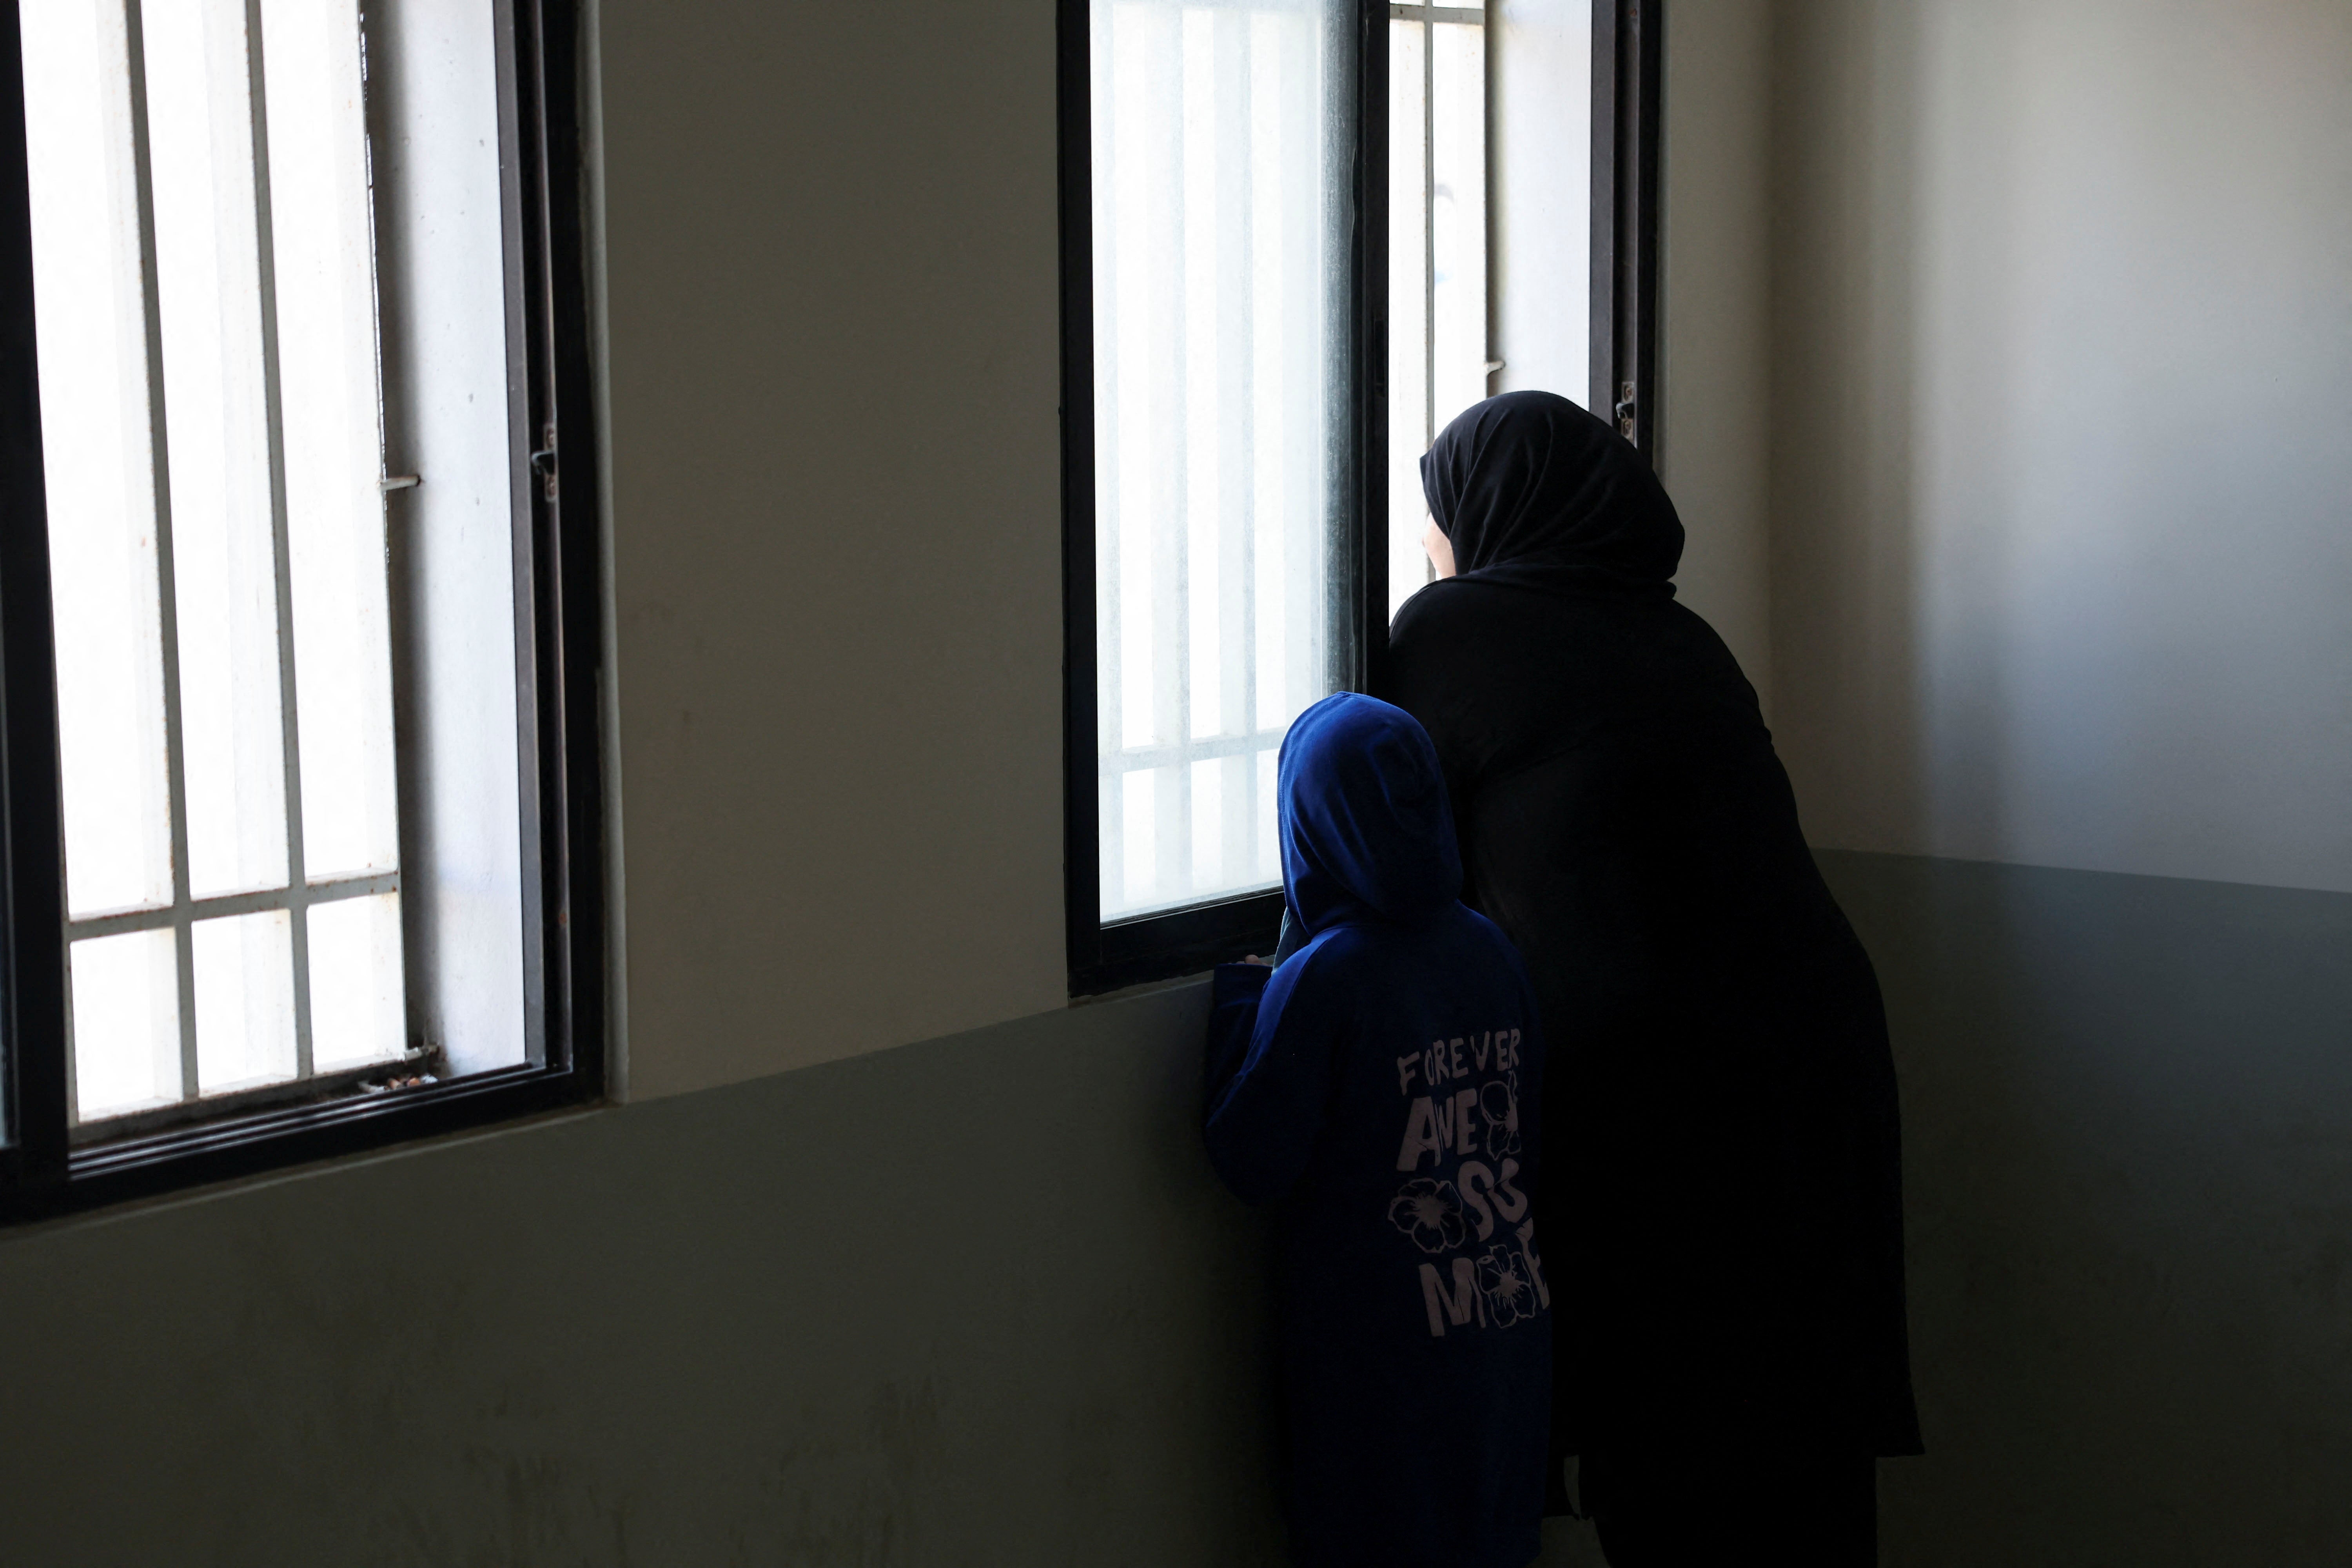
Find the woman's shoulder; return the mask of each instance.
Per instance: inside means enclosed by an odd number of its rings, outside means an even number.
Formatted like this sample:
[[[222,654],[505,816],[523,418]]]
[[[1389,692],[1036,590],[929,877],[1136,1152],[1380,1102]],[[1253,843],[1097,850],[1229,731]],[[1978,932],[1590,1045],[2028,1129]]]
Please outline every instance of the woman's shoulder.
[[[1391,620],[1391,643],[1410,646],[1455,642],[1466,636],[1502,638],[1605,627],[1619,631],[1630,625],[1648,626],[1663,635],[1699,619],[1667,591],[1615,591],[1598,585],[1589,590],[1550,588],[1507,581],[1486,581],[1475,574],[1432,582],[1407,599]]]
[[[1627,662],[1651,669],[1676,668],[1687,675],[1738,675],[1736,660],[1706,619],[1671,595],[1547,593],[1470,577],[1440,580],[1421,589],[1402,606],[1391,623],[1389,642],[1391,666],[1400,675],[1458,673],[1465,658],[1475,667],[1540,666],[1563,678],[1599,674]]]
[[[1524,662],[1533,642],[1544,641],[1545,630],[1528,617],[1540,608],[1523,602],[1530,596],[1513,589],[1456,578],[1432,582],[1408,599],[1391,622],[1388,642],[1388,668],[1399,692],[1428,695],[1433,689],[1460,687],[1465,670],[1493,669]]]
[[[1393,616],[1391,626],[1391,644],[1417,642],[1433,635],[1443,635],[1458,626],[1474,626],[1486,622],[1496,610],[1526,596],[1520,590],[1458,576],[1433,581],[1408,597]]]

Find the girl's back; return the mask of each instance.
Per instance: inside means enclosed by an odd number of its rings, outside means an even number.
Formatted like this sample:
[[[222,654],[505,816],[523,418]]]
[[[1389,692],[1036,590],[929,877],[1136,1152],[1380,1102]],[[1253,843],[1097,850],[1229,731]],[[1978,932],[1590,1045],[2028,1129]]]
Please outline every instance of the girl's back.
[[[1319,889],[1312,868],[1286,881],[1312,940],[1277,970],[1239,963],[1218,970],[1210,1034],[1208,1146],[1221,1174],[1241,1197],[1278,1204],[1281,1365],[1287,1426],[1286,1498],[1297,1557],[1305,1564],[1519,1568],[1538,1552],[1548,1445],[1551,1325],[1532,1197],[1540,1153],[1541,1033],[1525,969],[1498,929],[1453,899],[1458,876],[1432,752],[1428,759],[1445,866],[1413,868],[1415,854],[1438,855],[1437,835],[1387,820],[1396,801],[1357,797],[1341,825],[1348,847],[1321,836],[1321,871],[1339,873]],[[1352,718],[1407,726],[1423,752],[1428,741],[1404,714],[1366,699],[1344,699]],[[1286,872],[1299,837],[1314,858],[1318,835],[1296,835],[1286,778]],[[1294,732],[1313,748],[1313,709]]]

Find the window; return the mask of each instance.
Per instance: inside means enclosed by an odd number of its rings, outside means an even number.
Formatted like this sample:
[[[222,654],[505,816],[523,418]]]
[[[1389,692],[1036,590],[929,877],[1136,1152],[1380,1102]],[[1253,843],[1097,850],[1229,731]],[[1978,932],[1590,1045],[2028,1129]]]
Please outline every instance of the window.
[[[1089,53],[1094,604],[1097,900],[1112,922],[1258,897],[1279,878],[1271,830],[1275,750],[1292,718],[1311,701],[1349,684],[1358,636],[1336,565],[1347,558],[1353,446],[1350,241],[1355,29],[1347,0],[1213,6],[1169,0],[1101,0],[1092,5]]]
[[[1431,576],[1421,542],[1425,515],[1417,460],[1455,414],[1491,395],[1490,383],[1503,364],[1489,356],[1488,283],[1487,32],[1484,6],[1390,5],[1389,13],[1390,88],[1388,389],[1388,607],[1391,615]]]
[[[1065,0],[1061,7],[1069,934],[1074,994],[1180,973],[1272,943],[1281,905],[1274,829],[1274,758],[1290,720],[1323,694],[1375,685],[1389,616],[1427,580],[1417,458],[1454,414],[1496,391],[1542,386],[1601,408],[1647,450],[1655,194],[1656,0],[1425,5],[1341,0]]]
[[[594,774],[582,742],[596,642],[585,625],[587,477],[576,214],[570,209],[570,8],[390,5],[363,14],[355,0],[29,0],[16,8],[0,145],[8,509],[0,524],[10,876],[6,1135],[13,1201],[23,1210],[89,1201],[517,1111],[596,1091],[602,1065],[594,940]],[[566,413],[573,437],[561,491],[554,460]]]

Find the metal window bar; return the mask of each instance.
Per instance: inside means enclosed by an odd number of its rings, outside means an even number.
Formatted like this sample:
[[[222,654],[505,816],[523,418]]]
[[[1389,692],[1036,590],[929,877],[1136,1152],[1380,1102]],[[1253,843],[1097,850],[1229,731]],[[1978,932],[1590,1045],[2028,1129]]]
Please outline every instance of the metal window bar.
[[[65,920],[67,942],[169,927],[175,941],[181,1105],[201,1100],[193,927],[202,920],[283,910],[289,912],[296,1058],[292,1084],[314,1079],[308,912],[314,904],[400,891],[399,868],[309,881],[305,864],[297,678],[279,374],[263,35],[259,0],[246,0],[247,82],[258,272],[279,691],[288,880],[282,888],[196,899],[192,897],[177,616],[157,243],[148,115],[142,0],[124,0],[128,72],[150,405],[151,462],[154,477],[156,552],[172,887],[172,904]],[[80,1125],[73,1016],[68,1005],[67,1044],[68,1125]]]

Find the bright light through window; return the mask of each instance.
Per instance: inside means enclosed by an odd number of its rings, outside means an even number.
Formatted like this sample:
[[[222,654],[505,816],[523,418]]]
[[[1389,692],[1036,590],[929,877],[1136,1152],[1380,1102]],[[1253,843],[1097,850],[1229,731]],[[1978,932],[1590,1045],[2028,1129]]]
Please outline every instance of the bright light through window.
[[[1109,921],[1277,885],[1273,791],[1275,752],[1293,717],[1337,687],[1341,599],[1335,590],[1334,477],[1344,448],[1347,263],[1344,47],[1353,8],[1336,0],[1272,0],[1257,6],[1097,0],[1092,10],[1093,194],[1101,914]]]
[[[1438,432],[1460,411],[1489,395],[1490,377],[1500,367],[1490,361],[1487,287],[1487,45],[1483,7],[1475,4],[1452,6],[1390,6],[1390,237],[1388,574],[1391,614],[1430,578],[1421,542],[1427,512],[1417,463]]]
[[[350,0],[184,0],[126,10],[122,0],[36,0],[22,6],[38,340],[59,703],[76,1119],[86,1121],[398,1058],[405,1050],[378,335],[359,12]]]

